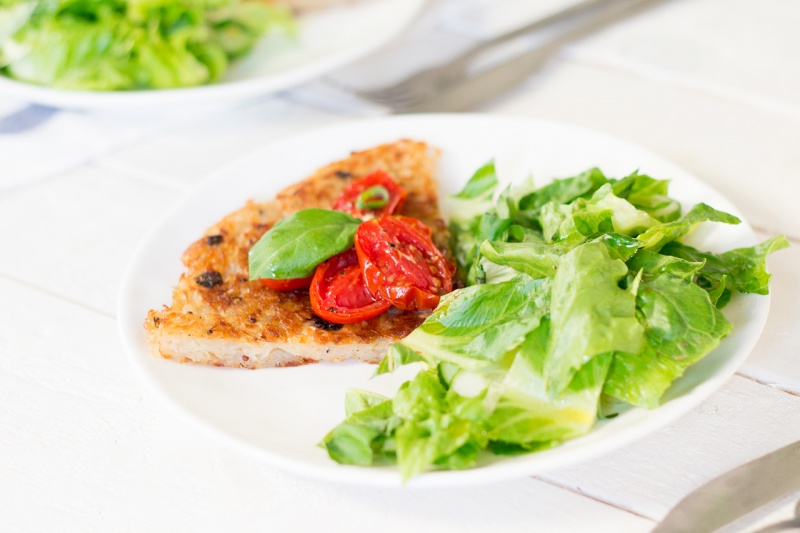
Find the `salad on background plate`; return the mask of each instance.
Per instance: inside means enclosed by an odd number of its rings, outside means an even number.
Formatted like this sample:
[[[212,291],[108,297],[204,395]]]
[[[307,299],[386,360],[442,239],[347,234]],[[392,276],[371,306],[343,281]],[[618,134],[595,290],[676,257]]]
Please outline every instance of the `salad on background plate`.
[[[295,13],[283,3],[264,0],[7,0],[0,3],[0,93],[53,107],[123,110],[134,108],[183,108],[199,105],[224,105],[286,89],[354,61],[397,36],[424,6],[424,0],[372,0]]]
[[[293,17],[287,8],[257,0],[8,0],[0,9],[2,24],[0,31],[0,66],[4,75],[19,81],[61,89],[101,91],[159,89],[195,86],[217,81],[225,75],[231,62],[247,54],[264,34],[280,31],[291,35],[295,30]]]

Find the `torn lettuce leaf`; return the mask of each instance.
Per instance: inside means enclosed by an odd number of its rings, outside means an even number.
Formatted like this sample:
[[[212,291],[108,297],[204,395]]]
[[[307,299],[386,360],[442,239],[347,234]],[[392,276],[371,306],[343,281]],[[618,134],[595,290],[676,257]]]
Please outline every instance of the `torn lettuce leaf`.
[[[551,333],[545,365],[548,392],[553,396],[560,394],[569,384],[575,372],[593,357],[602,353],[620,351],[634,354],[640,352],[643,342],[643,327],[636,317],[636,295],[619,287],[619,282],[628,272],[625,263],[617,259],[611,259],[605,246],[601,243],[587,243],[572,250],[562,258],[552,284],[550,313]]]
[[[770,276],[766,269],[766,259],[769,254],[788,247],[790,242],[782,235],[774,237],[755,246],[735,249],[721,254],[715,254],[708,252],[702,252],[689,246],[675,242],[667,244],[662,250],[662,254],[696,262],[704,262],[700,274],[704,280],[699,282],[704,288],[708,287],[712,289],[717,285],[722,277],[730,278],[730,283],[737,291],[745,293],[768,294],[768,287]]]
[[[521,278],[502,283],[476,285],[459,290],[443,297],[439,305],[423,324],[399,343],[418,354],[430,367],[434,367],[440,362],[448,362],[467,369],[479,369],[502,364],[506,353],[520,343],[528,332],[535,328],[549,307],[549,280],[525,280]]]
[[[656,408],[662,395],[675,379],[681,376],[688,367],[713,350],[732,329],[732,325],[713,304],[705,290],[690,281],[666,274],[640,284],[637,299],[637,307],[642,315],[645,328],[645,340],[644,349],[638,352],[616,353],[603,392],[629,404],[647,408]]]
[[[701,203],[696,205],[687,213],[674,221],[652,227],[637,237],[644,248],[657,252],[668,243],[678,240],[686,235],[699,223],[709,221],[730,224],[739,224],[740,220],[736,217],[727,213],[717,210],[705,204]]]
[[[550,333],[550,321],[545,319],[538,328],[531,332],[517,349],[514,361],[504,379],[499,400],[489,422],[489,435],[491,440],[529,447],[552,441],[558,442],[582,435],[591,428],[597,417],[598,401],[611,361],[611,353],[601,354],[589,360],[574,374],[567,388],[554,399],[547,389],[546,365]]]

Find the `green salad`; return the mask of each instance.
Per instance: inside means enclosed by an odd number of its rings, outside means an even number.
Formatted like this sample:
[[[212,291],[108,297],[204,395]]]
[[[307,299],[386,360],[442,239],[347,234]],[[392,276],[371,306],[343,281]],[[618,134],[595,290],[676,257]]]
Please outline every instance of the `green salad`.
[[[767,294],[769,277],[765,262],[769,253],[789,246],[783,235],[758,245],[717,254],[698,250],[680,241],[701,222],[739,224],[739,218],[700,203],[683,214],[680,204],[668,196],[668,182],[635,173],[621,179],[608,178],[597,168],[537,189],[531,182],[499,191],[493,162],[479,169],[456,199],[461,217],[451,220],[452,246],[465,287],[442,298],[438,307],[417,330],[391,348],[378,367],[378,375],[416,361],[424,368],[391,398],[360,390],[349,390],[345,402],[347,418],[326,436],[322,444],[333,459],[343,464],[366,465],[396,463],[406,480],[430,467],[457,469],[475,466],[481,454],[519,454],[545,449],[587,433],[599,417],[612,417],[626,406],[657,408],[665,391],[686,369],[713,350],[733,327],[720,311],[736,292]]]
[[[293,20],[288,10],[259,0],[0,0],[0,73],[21,81],[63,89],[80,90],[102,90],[159,89],[200,85],[218,80],[226,71],[232,61],[248,52],[265,33],[274,30],[293,32]]]

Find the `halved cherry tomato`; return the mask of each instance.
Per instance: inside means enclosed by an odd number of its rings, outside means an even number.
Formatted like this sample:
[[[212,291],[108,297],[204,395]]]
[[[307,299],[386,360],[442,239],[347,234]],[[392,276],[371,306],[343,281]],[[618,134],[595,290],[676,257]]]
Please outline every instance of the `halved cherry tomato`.
[[[418,219],[412,217],[400,216],[396,216],[397,219],[401,220],[409,225],[420,233],[427,238],[431,239],[432,235],[432,231],[430,227],[425,224]]]
[[[391,307],[391,303],[373,296],[365,285],[357,254],[353,248],[329,259],[318,266],[313,277],[309,292],[311,304],[314,311],[320,318],[336,324],[347,324],[363,321],[380,315]]]
[[[441,295],[452,291],[452,274],[446,260],[430,239],[419,230],[415,224],[407,222],[405,217],[386,216],[368,221],[360,225],[355,236],[355,245],[366,285],[372,295],[387,300],[400,309],[413,311],[433,308],[437,306]]]
[[[410,217],[400,216],[396,216],[396,218],[400,219],[407,223],[426,237],[432,240],[432,229],[418,219]],[[445,261],[449,275],[449,279],[452,279],[457,270],[456,265],[445,257]]]
[[[367,216],[377,217],[394,213],[401,208],[405,201],[408,192],[398,185],[386,171],[378,170],[350,184],[341,194],[333,206],[334,210],[343,211],[361,219]]]
[[[279,279],[263,278],[259,279],[262,285],[275,290],[282,291],[295,290],[309,287],[313,277],[313,275],[305,278]]]

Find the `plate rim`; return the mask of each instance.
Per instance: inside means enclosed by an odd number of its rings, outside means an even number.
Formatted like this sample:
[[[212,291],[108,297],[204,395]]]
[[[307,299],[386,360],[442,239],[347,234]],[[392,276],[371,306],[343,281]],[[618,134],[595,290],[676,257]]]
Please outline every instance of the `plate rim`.
[[[143,336],[142,317],[131,317],[126,305],[128,292],[133,288],[136,263],[156,235],[174,215],[192,204],[209,186],[237,168],[262,158],[264,153],[317,137],[338,134],[363,127],[379,127],[384,124],[396,124],[432,121],[484,121],[577,131],[585,135],[597,136],[622,147],[640,152],[657,165],[672,168],[690,178],[697,185],[725,201],[732,212],[743,220],[741,226],[754,239],[757,235],[736,206],[721,193],[677,164],[639,145],[604,132],[556,121],[480,113],[429,114],[363,118],[312,129],[265,144],[232,161],[198,182],[191,190],[181,196],[144,235],[126,268],[120,288],[117,310],[118,331],[128,359],[143,379],[170,407],[193,425],[232,447],[269,465],[308,478],[364,486],[395,487],[403,486],[397,471],[335,464],[331,459],[333,468],[321,468],[317,465],[275,453],[215,427],[199,415],[183,407],[158,385],[145,366],[145,358],[155,358],[150,353],[140,354],[134,348],[136,334],[125,326],[138,319],[139,338]],[[716,372],[698,384],[687,394],[656,409],[660,416],[650,417],[592,445],[590,449],[573,450],[547,457],[548,461],[521,461],[501,460],[488,466],[464,470],[426,472],[406,483],[406,487],[443,487],[480,485],[528,476],[572,464],[581,463],[632,443],[686,415],[720,388],[744,362],[761,336],[769,314],[770,295],[739,295],[739,298],[758,298],[760,308],[755,319],[745,325],[753,331]],[[580,442],[582,436],[553,449],[561,449],[570,442]],[[539,457],[545,451],[538,454],[525,454],[523,458]],[[525,462],[535,466],[525,471]]]

